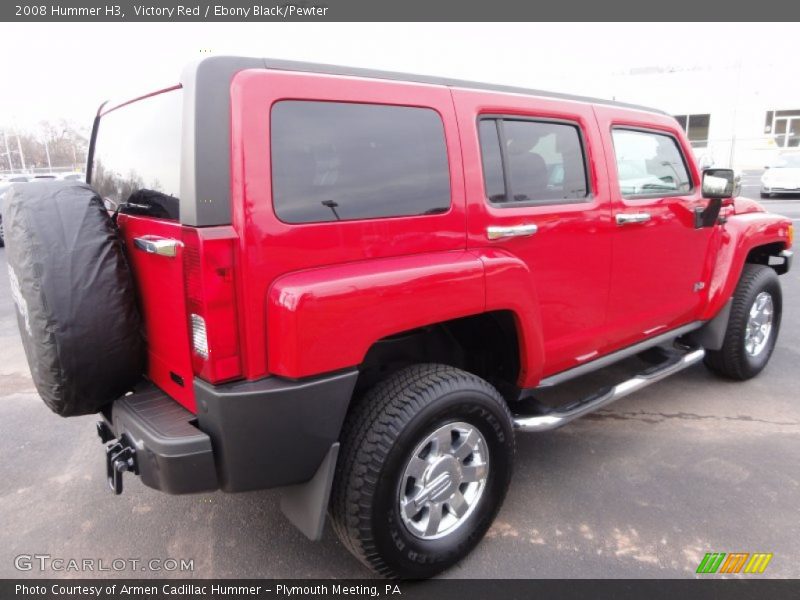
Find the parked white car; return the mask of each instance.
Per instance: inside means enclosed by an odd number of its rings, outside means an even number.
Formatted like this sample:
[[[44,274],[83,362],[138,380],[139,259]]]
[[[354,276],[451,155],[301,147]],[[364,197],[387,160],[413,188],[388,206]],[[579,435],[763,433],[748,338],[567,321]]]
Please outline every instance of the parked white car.
[[[774,163],[766,167],[766,170],[761,178],[761,198],[767,198],[774,194],[800,194],[800,152],[781,154]]]

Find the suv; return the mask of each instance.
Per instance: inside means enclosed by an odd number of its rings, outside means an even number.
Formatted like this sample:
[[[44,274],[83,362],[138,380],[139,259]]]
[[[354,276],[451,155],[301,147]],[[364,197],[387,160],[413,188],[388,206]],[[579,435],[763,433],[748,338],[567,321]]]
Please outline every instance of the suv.
[[[179,85],[97,112],[86,178],[108,204],[121,207],[116,219],[135,283],[147,346],[146,377],[129,392],[106,405],[98,429],[106,448],[109,484],[119,494],[124,471],[134,472],[150,487],[176,494],[220,490],[230,492],[283,487],[282,510],[310,539],[320,538],[327,512],[345,546],[376,572],[395,577],[430,577],[461,559],[479,542],[500,508],[511,478],[515,433],[548,431],[700,361],[727,378],[748,380],[764,368],[776,343],[782,308],[778,276],[791,268],[792,222],[733,194],[733,172],[719,168],[699,172],[683,130],[673,118],[657,110],[594,99],[444,79],[279,61],[215,56],[188,67]],[[642,355],[648,360],[631,378],[554,408],[537,401],[538,392],[624,359]],[[153,217],[130,198],[143,190],[175,205]]]

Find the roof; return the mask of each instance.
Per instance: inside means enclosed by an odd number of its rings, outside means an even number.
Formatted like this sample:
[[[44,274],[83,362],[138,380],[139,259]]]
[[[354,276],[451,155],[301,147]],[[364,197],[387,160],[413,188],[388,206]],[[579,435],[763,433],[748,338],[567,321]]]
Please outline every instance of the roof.
[[[315,63],[265,58],[263,62],[266,69],[328,74],[420,83],[450,87],[518,94],[540,97],[607,105],[662,114],[669,114],[661,110],[650,107],[604,99],[585,96],[567,94],[527,88],[424,75]]]

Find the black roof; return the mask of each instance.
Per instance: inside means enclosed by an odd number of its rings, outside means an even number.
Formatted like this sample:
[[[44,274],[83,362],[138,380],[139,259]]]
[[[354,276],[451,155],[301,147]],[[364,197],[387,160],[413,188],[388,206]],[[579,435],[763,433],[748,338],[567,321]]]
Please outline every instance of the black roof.
[[[264,67],[268,69],[351,76],[411,82],[462,88],[528,95],[541,97],[608,105],[662,114],[669,114],[661,110],[655,108],[603,99],[584,96],[558,93],[534,89],[432,76],[385,71],[325,64],[264,58]]]

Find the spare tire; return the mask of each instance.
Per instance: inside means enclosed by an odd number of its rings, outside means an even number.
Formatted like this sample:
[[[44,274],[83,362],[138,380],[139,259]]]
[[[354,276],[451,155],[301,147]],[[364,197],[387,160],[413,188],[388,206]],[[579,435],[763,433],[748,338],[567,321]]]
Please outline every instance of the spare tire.
[[[122,243],[101,199],[89,185],[78,183],[49,181],[13,185],[6,194],[4,216],[6,251],[12,293],[17,309],[18,324],[34,383],[41,397],[54,412],[64,417],[94,413],[113,400],[125,394],[142,376],[145,366],[145,347],[133,281]]]

